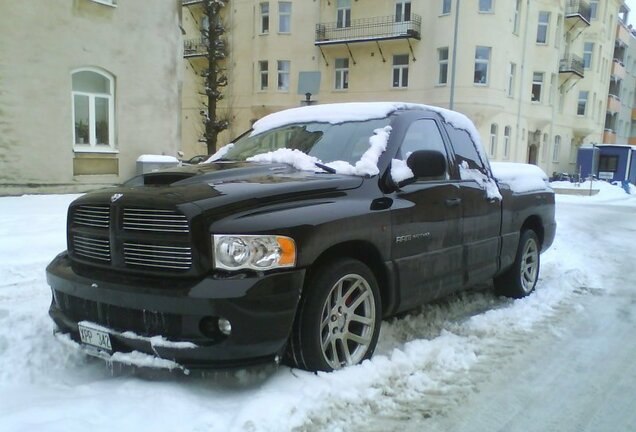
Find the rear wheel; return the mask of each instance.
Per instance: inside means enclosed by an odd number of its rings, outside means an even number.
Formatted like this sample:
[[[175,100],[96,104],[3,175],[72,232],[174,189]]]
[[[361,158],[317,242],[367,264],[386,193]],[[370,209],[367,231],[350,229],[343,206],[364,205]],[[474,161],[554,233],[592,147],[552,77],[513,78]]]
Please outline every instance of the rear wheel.
[[[359,261],[351,259],[343,259],[323,265],[315,272],[315,276],[305,288],[288,349],[291,362],[294,366],[313,371],[329,371],[356,364],[371,357],[377,343],[382,313],[379,292],[375,278],[369,268]]]
[[[538,278],[540,266],[540,242],[535,232],[531,230],[524,230],[521,234],[518,248],[515,260],[511,268],[501,275],[495,278],[495,288],[498,294],[514,298],[521,298],[530,294],[535,288]]]

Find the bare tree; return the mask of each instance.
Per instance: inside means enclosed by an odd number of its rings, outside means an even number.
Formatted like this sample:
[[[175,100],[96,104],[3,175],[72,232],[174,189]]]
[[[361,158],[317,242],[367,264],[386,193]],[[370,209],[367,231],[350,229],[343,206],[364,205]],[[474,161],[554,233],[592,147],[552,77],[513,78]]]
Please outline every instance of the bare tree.
[[[208,154],[212,154],[216,151],[217,141],[219,133],[228,128],[228,116],[221,116],[217,113],[219,101],[223,99],[223,89],[227,84],[227,77],[225,73],[224,61],[227,55],[227,43],[224,36],[226,31],[221,18],[221,10],[226,6],[226,0],[203,0],[204,15],[209,24],[202,32],[202,36],[207,45],[207,66],[202,72],[204,83],[204,94],[206,98],[202,112],[204,130],[203,139],[206,144]]]

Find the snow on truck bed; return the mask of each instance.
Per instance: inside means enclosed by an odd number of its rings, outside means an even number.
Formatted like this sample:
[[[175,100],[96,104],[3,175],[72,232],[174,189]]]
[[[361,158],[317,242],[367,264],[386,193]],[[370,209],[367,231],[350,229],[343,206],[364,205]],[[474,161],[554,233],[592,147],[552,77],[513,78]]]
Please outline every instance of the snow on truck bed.
[[[499,181],[508,184],[513,192],[520,193],[543,190],[548,186],[548,177],[542,169],[535,165],[519,163],[501,162],[492,162],[491,167],[494,177]]]

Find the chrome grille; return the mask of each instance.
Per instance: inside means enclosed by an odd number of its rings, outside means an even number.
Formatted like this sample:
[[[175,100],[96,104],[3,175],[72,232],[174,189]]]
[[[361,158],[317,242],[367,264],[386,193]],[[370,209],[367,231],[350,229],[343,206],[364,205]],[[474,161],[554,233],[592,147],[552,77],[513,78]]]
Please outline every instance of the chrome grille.
[[[89,259],[107,263],[111,261],[110,246],[109,240],[96,238],[75,234],[73,237],[73,248],[76,255],[82,257]]]
[[[139,243],[132,243],[126,242],[124,245],[124,258],[126,265],[138,267],[161,268],[175,270],[187,270],[191,267],[192,261],[192,252],[190,247],[185,246],[181,247]]]
[[[180,233],[189,233],[189,228],[187,218],[183,215],[171,210],[144,209],[136,208],[124,208],[123,225],[124,229],[138,231],[171,232]]]
[[[73,218],[73,222],[78,225],[109,229],[110,211],[110,207],[107,205],[81,205],[74,210]]]

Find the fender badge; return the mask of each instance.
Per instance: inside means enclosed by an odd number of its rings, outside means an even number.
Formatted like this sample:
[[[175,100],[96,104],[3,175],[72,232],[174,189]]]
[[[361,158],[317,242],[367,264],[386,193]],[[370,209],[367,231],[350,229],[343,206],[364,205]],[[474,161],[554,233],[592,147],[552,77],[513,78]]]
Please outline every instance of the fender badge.
[[[113,203],[118,200],[122,197],[123,197],[123,194],[121,193],[116,193],[111,196],[110,201]]]
[[[91,286],[91,288],[95,289],[98,288],[98,284],[96,283],[92,283]]]

